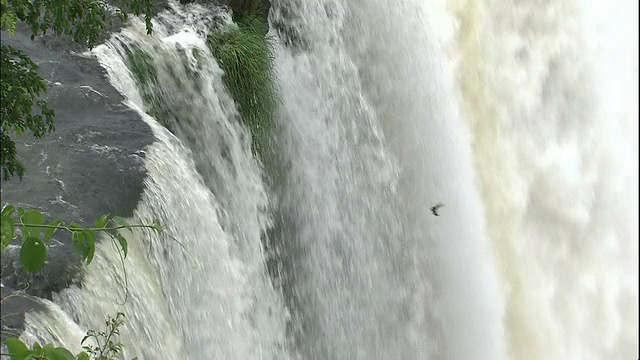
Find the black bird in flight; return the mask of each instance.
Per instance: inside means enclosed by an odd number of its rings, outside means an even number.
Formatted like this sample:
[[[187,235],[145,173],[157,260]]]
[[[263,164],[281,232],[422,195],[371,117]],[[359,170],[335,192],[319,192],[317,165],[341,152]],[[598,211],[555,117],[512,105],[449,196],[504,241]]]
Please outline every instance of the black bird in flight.
[[[439,216],[439,214],[437,212],[439,208],[444,206],[444,204],[440,203],[439,203],[434,206],[430,208],[432,212],[435,216]]]

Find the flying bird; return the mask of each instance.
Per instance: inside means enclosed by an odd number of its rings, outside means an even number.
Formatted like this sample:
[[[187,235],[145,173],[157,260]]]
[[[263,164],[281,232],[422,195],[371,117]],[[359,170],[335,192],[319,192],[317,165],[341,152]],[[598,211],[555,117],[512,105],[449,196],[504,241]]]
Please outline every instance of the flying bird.
[[[439,203],[434,206],[430,208],[432,212],[435,216],[439,216],[438,212],[437,212],[439,208],[444,206],[444,204],[440,203]]]

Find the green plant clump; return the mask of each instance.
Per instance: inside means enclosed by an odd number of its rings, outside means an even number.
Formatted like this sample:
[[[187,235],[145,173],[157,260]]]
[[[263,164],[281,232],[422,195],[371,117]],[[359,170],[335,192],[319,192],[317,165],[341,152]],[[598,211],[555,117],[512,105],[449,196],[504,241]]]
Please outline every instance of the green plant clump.
[[[273,124],[278,102],[273,63],[273,50],[272,39],[267,35],[268,25],[256,13],[250,13],[236,18],[235,26],[231,25],[219,32],[213,32],[208,35],[208,45],[219,65],[224,72],[223,80],[230,93],[239,106],[240,114],[244,122],[250,129],[253,140],[252,144],[254,152],[262,155],[268,144],[270,131]]]
[[[127,57],[130,69],[141,90],[141,94],[145,107],[145,111],[154,118],[161,124],[171,130],[171,122],[172,116],[170,110],[165,102],[160,101],[159,97],[156,93],[158,89],[158,73],[154,62],[151,56],[142,49],[136,47],[127,51]]]
[[[135,47],[132,51],[128,52],[128,59],[131,64],[131,70],[136,79],[141,85],[145,87],[157,82],[157,72],[153,60],[150,55],[143,50]]]

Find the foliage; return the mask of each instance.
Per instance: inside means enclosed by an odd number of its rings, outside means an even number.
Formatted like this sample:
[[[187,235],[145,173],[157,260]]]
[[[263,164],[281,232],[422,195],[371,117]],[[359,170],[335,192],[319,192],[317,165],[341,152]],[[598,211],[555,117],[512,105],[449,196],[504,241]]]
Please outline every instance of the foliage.
[[[136,48],[128,52],[128,58],[131,65],[131,69],[138,82],[144,87],[157,82],[157,71],[154,65],[153,60],[150,55],[143,50],[138,48]]]
[[[122,343],[114,343],[112,339],[115,336],[119,335],[119,327],[124,324],[124,313],[119,313],[113,318],[109,317],[105,322],[107,330],[102,332],[97,332],[94,330],[89,330],[81,342],[85,351],[84,354],[87,354],[87,359],[91,358],[95,359],[104,360],[114,359],[117,354],[122,351],[123,347]],[[95,339],[96,347],[89,344],[84,345],[85,341],[92,338]],[[100,339],[104,339],[103,343]]]
[[[46,246],[50,245],[52,237],[58,230],[70,232],[75,252],[80,255],[87,264],[91,263],[95,252],[95,242],[96,232],[105,232],[122,252],[122,257],[126,258],[128,251],[128,243],[125,237],[117,231],[123,229],[144,228],[159,233],[165,230],[155,221],[150,221],[146,224],[130,224],[123,218],[116,216],[104,215],[95,221],[94,227],[83,227],[74,222],[67,224],[61,219],[56,219],[45,225],[43,214],[39,211],[33,210],[16,209],[11,205],[7,205],[2,209],[0,218],[1,226],[1,250],[5,249],[17,235],[16,228],[20,229],[22,240],[19,261],[27,271],[36,272],[44,266],[47,256]],[[84,351],[75,356],[66,349],[47,344],[43,347],[37,342],[30,348],[17,338],[9,338],[5,340],[11,359],[21,360],[26,359],[59,360],[63,359],[84,360],[107,360],[116,359],[117,354],[122,350],[122,344],[113,342],[112,338],[120,333],[118,329],[124,322],[124,314],[118,313],[115,318],[108,318],[106,322],[107,330],[102,332],[89,330],[82,341]],[[90,338],[95,340],[96,345],[84,344]]]
[[[25,360],[29,359],[48,360],[71,360],[76,359],[71,352],[66,349],[48,344],[43,347],[36,341],[31,349],[19,339],[15,338],[9,338],[4,341],[9,351],[9,355],[12,360]],[[78,359],[82,359],[79,354]]]
[[[9,338],[5,340],[9,353],[4,355],[8,355],[13,360],[24,360],[28,359],[39,360],[115,360],[124,347],[120,342],[114,342],[114,338],[119,335],[119,327],[124,324],[124,313],[119,313],[114,317],[108,317],[105,322],[106,326],[106,330],[98,333],[94,330],[89,330],[81,342],[84,350],[75,356],[71,352],[66,349],[48,344],[42,348],[38,342],[34,343],[31,349],[23,342],[16,338]],[[85,344],[86,340],[94,339],[95,345]]]
[[[45,34],[50,30],[57,35],[71,36],[74,42],[91,47],[95,45],[104,29],[113,24],[114,17],[126,21],[129,12],[137,15],[144,14],[148,33],[152,33],[152,24],[151,20],[153,0],[122,0],[116,1],[113,8],[103,1],[93,0],[0,0],[0,8],[2,12],[0,19],[0,25],[3,30],[7,30],[12,37],[15,33],[17,21],[21,21],[30,27],[32,40],[40,34]]]
[[[95,221],[95,227],[83,227],[74,222],[67,224],[61,219],[56,219],[45,225],[43,214],[37,210],[25,210],[21,208],[16,209],[11,205],[6,205],[1,211],[1,248],[3,249],[9,245],[14,238],[16,227],[21,229],[22,238],[20,256],[20,262],[26,270],[34,272],[42,268],[46,261],[47,255],[47,248],[51,243],[52,237],[59,229],[71,233],[74,250],[88,264],[92,261],[95,251],[95,242],[96,232],[105,232],[121,250],[125,258],[128,251],[128,244],[126,238],[116,230],[122,229],[145,228],[160,233],[164,229],[155,221],[150,221],[146,224],[128,224],[125,219],[117,216],[104,215]]]
[[[146,224],[130,224],[123,218],[116,216],[104,215],[95,221],[94,227],[83,227],[74,222],[67,224],[61,219],[56,219],[45,225],[43,214],[39,211],[33,210],[16,209],[11,205],[7,205],[1,210],[0,223],[0,230],[1,249],[5,249],[17,235],[16,228],[20,229],[22,240],[19,261],[27,271],[36,272],[44,266],[47,256],[46,245],[50,245],[52,237],[57,231],[62,230],[71,233],[74,251],[82,256],[83,260],[88,264],[92,261],[95,251],[95,240],[96,232],[105,232],[122,252],[122,258],[126,258],[128,251],[128,243],[125,237],[117,231],[123,229],[144,228],[159,233],[165,230],[155,221],[150,221]],[[110,360],[115,359],[124,346],[120,343],[114,343],[112,338],[120,333],[118,329],[124,322],[124,314],[118,313],[115,318],[109,317],[106,322],[107,330],[102,332],[89,330],[81,343],[84,351],[75,356],[67,349],[47,344],[43,347],[37,342],[30,348],[20,340],[16,338],[9,338],[5,340],[9,352],[8,356],[14,360],[38,359],[45,360]],[[85,344],[92,337],[97,345]]]
[[[157,84],[157,70],[151,56],[141,48],[134,48],[126,50],[128,66],[136,80],[145,106],[145,111],[163,125],[171,130],[171,120],[173,117],[170,106],[166,101],[162,101],[161,94],[156,94],[162,89]]]
[[[137,15],[144,13],[148,34],[153,30],[151,21],[153,0],[117,0],[114,8],[99,0],[0,0],[0,28],[7,31],[11,36],[15,35],[18,22],[24,23],[30,28],[32,41],[36,36],[51,31],[57,35],[68,35],[76,42],[91,48],[96,44],[101,34],[115,19],[126,20],[128,12]],[[22,178],[25,170],[23,165],[17,160],[15,144],[10,135],[21,135],[28,129],[37,139],[54,130],[54,112],[41,97],[47,90],[45,81],[38,73],[38,67],[25,53],[10,46],[2,45],[0,49],[1,59],[0,96],[1,100],[0,125],[1,147],[0,160],[3,180],[7,180],[16,175]]]
[[[250,12],[235,17],[236,23],[227,27],[219,32],[213,32],[208,35],[208,46],[217,60],[224,73],[223,79],[232,96],[238,104],[242,119],[249,128],[252,134],[254,151],[260,154],[265,150],[276,111],[278,102],[273,63],[273,50],[272,39],[267,35],[268,25],[254,12]]]
[[[24,167],[16,158],[15,144],[9,135],[10,131],[21,136],[27,129],[31,131],[34,137],[39,138],[46,133],[54,130],[53,118],[54,114],[45,101],[38,99],[40,95],[46,91],[46,82],[37,74],[38,66],[23,52],[9,46],[0,45],[0,53],[1,103],[0,113],[2,174],[4,181],[17,174],[21,179],[24,173]],[[34,104],[36,109],[33,113]]]

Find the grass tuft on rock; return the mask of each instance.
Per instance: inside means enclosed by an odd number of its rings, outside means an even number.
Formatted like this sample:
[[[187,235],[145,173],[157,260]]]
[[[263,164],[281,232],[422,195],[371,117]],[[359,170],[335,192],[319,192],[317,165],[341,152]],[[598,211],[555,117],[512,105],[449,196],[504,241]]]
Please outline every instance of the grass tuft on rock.
[[[153,60],[150,55],[140,48],[135,48],[127,52],[129,63],[130,61],[130,68],[137,81],[144,87],[146,87],[156,82],[157,82],[157,72]]]
[[[128,63],[128,67],[131,71],[139,87],[145,108],[145,112],[156,119],[162,125],[172,131],[172,121],[173,117],[170,110],[167,106],[166,102],[161,101],[156,93],[157,89],[158,75],[156,67],[152,58],[147,52],[140,48],[135,47],[126,50]]]
[[[273,125],[278,102],[273,63],[274,59],[272,40],[267,34],[268,26],[257,14],[248,14],[235,17],[235,24],[230,25],[219,32],[213,32],[208,35],[208,45],[219,65],[224,72],[223,81],[238,105],[243,122],[249,127],[253,139],[252,143],[253,151],[259,155],[264,153],[269,142],[270,129]]]

